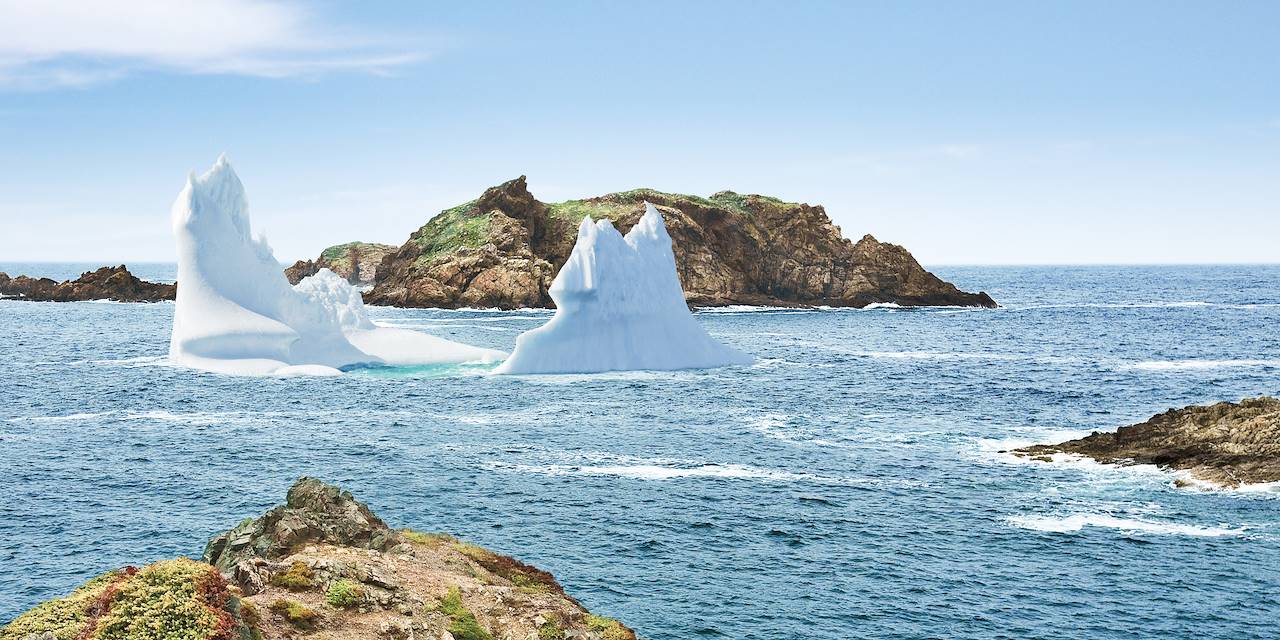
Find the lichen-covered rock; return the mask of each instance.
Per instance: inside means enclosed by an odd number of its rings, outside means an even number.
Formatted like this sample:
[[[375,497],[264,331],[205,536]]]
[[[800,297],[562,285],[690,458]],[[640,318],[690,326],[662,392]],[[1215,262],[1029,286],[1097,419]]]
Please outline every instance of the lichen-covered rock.
[[[155,302],[175,299],[177,285],[147,282],[139,279],[129,272],[125,264],[114,267],[104,267],[82,274],[78,279],[59,282],[46,278],[33,278],[22,275],[11,277],[0,271],[0,297],[34,301],[54,301],[59,302],[101,300],[112,300],[122,302]]]
[[[548,207],[531,196],[523,176],[487,190],[478,200],[442,212],[413,234],[407,242],[383,260],[373,289],[364,296],[368,303],[416,307],[496,307],[506,309],[549,306],[548,289],[557,269],[564,263],[572,249],[575,225],[549,214]]]
[[[253,607],[246,605],[213,566],[183,558],[154,563],[139,570],[131,567],[107,573],[86,583],[66,597],[47,602],[21,615],[0,630],[0,640],[25,640],[29,638],[55,638],[59,640],[168,640],[178,638],[193,640],[251,640],[259,637]]]
[[[183,559],[154,564],[139,571],[127,569],[95,578],[67,597],[40,605],[0,630],[0,640],[24,640],[49,634],[56,640],[111,638],[218,640],[286,639],[303,636],[317,640],[418,639],[489,640],[524,639],[635,640],[635,632],[614,619],[591,614],[543,570],[446,535],[391,529],[348,493],[314,479],[302,478],[290,490],[285,504],[216,537],[208,544],[206,559],[220,567]]]
[[[1280,400],[1264,396],[1246,399],[1238,403],[1224,402],[1206,406],[1190,406],[1155,415],[1145,422],[1057,444],[1036,445],[1015,450],[1014,454],[1035,459],[1065,453],[1088,456],[1100,462],[1116,464],[1152,464],[1171,469],[1187,471],[1197,479],[1226,487],[1280,481]]]
[[[327,268],[346,280],[355,287],[370,287],[374,284],[377,267],[387,255],[397,250],[396,246],[374,243],[353,242],[326,248],[316,260],[300,260],[284,270],[290,284],[297,284],[301,279],[313,275],[323,268]]]
[[[585,216],[610,220],[624,233],[640,219],[647,201],[659,206],[672,239],[679,275],[688,302],[693,305],[747,304],[861,306],[879,302],[916,305],[996,306],[990,296],[963,292],[923,269],[904,248],[865,236],[856,244],[843,237],[821,206],[791,203],[764,196],[721,192],[707,198],[640,189],[581,200],[544,204],[531,196],[524,176],[489,189],[477,200],[445,211],[428,222],[380,265],[374,288],[365,295],[369,303],[416,307],[552,307],[548,287],[572,250],[579,221]]]
[[[320,543],[384,551],[400,542],[399,534],[389,528],[361,502],[355,500],[350,493],[312,478],[303,477],[288,490],[286,503],[253,520],[246,520],[236,527],[216,536],[206,545],[204,560],[225,572],[243,560],[255,558],[271,560],[285,556],[304,544]]]

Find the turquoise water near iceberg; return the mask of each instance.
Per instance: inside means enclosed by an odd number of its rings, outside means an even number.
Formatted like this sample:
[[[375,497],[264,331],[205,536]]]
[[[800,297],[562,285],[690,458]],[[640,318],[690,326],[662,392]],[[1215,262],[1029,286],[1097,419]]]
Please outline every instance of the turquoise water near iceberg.
[[[314,475],[346,486],[393,525],[447,531],[550,570],[592,611],[619,617],[648,638],[1269,638],[1280,634],[1280,492],[1192,491],[1172,488],[1173,475],[1155,470],[1014,461],[998,451],[1024,442],[1051,441],[1139,421],[1173,406],[1280,392],[1280,266],[1209,267],[949,267],[936,272],[966,290],[987,290],[1001,309],[713,310],[697,316],[713,335],[760,358],[754,366],[701,371],[511,378],[486,376],[483,367],[368,369],[333,378],[235,378],[172,368],[165,361],[173,305],[0,303],[0,608],[0,622],[109,568],[200,552],[207,537],[279,502],[297,475]],[[507,350],[519,332],[544,323],[550,313],[383,309],[371,312],[377,321]],[[67,278],[95,265],[0,265],[0,271]],[[172,279],[173,265],[130,265],[142,277]]]

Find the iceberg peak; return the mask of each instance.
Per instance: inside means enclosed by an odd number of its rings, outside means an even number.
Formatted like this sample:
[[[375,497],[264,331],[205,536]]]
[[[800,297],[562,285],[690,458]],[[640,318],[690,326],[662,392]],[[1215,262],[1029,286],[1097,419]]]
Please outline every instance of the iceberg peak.
[[[513,355],[494,371],[509,374],[554,373],[589,373],[615,370],[704,368],[751,363],[753,358],[712,339],[698,323],[687,306],[677,273],[673,249],[660,210],[646,202],[644,214],[624,237],[609,220],[583,218],[573,251],[548,290],[557,307],[554,317],[543,326],[519,335]]]
[[[424,364],[497,360],[502,352],[467,346],[415,331],[378,327],[368,320],[359,294],[348,282],[325,269],[291,287],[264,237],[253,238],[244,188],[224,153],[207,173],[189,179],[173,204],[171,215],[178,251],[178,287],[169,357],[176,363],[195,368],[238,374],[335,373],[341,368],[362,364]]]
[[[670,243],[670,237],[666,229],[665,222],[659,210],[652,204],[645,200],[644,205],[646,209],[645,213],[637,223],[636,228],[641,228],[643,235],[655,238],[666,238]]]

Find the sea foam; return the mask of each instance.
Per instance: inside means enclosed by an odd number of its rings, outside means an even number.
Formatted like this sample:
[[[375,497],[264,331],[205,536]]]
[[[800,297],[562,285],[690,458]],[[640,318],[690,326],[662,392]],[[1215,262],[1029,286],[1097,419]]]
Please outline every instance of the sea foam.
[[[1069,533],[1078,532],[1087,527],[1109,528],[1131,533],[1141,533],[1161,535],[1178,535],[1202,537],[1216,537],[1244,534],[1245,527],[1231,528],[1223,526],[1206,526],[1177,523],[1160,522],[1131,518],[1123,518],[1108,514],[1071,514],[1063,516],[1046,516],[1026,515],[1010,516],[1006,520],[1011,526],[1034,531],[1057,533]]]
[[[1123,369],[1146,371],[1172,371],[1207,370],[1229,368],[1271,367],[1280,367],[1280,360],[1252,359],[1222,359],[1218,360],[1208,359],[1185,359],[1181,360],[1156,360],[1139,362],[1122,366]]]

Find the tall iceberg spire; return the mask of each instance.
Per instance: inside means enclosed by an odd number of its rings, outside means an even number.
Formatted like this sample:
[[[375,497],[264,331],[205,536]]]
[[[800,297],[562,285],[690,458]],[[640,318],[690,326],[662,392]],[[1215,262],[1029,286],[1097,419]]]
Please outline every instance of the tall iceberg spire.
[[[672,245],[660,212],[646,201],[646,212],[624,238],[607,219],[596,222],[587,216],[580,225],[577,241],[569,258],[556,277],[549,291],[558,308],[553,318],[543,326],[519,335],[513,354],[494,372],[512,374],[551,373],[585,373],[615,370],[705,368],[753,362],[753,358],[712,339],[688,310],[677,273]]]
[[[414,331],[377,327],[367,319],[359,294],[342,279],[326,269],[291,288],[266,240],[253,237],[244,188],[224,153],[206,174],[188,177],[170,212],[178,251],[178,288],[170,347],[170,359],[181,365],[221,372],[257,375],[289,373],[336,373],[340,368],[360,364],[422,364],[497,360],[501,352],[464,345]]]

